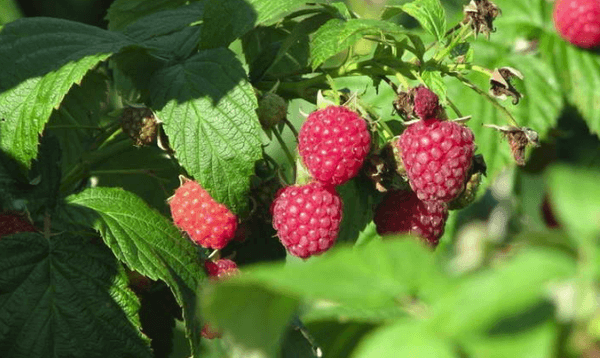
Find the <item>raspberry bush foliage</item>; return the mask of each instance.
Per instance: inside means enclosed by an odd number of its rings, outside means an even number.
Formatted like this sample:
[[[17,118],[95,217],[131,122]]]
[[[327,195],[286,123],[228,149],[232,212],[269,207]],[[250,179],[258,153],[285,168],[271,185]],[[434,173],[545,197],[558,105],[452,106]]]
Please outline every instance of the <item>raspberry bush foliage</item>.
[[[114,0],[104,11],[105,27],[52,17],[23,17],[14,1],[0,3],[0,357],[39,357],[597,357],[600,353],[600,61],[597,43],[600,13],[593,0],[456,0],[320,1],[282,0]]]

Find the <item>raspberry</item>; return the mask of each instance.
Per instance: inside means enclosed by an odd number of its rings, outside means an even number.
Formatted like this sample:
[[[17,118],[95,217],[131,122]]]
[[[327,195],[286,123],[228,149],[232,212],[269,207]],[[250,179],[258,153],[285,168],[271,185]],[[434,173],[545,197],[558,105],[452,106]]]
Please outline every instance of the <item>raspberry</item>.
[[[212,261],[205,261],[205,267],[208,274],[210,278],[217,279],[223,279],[234,275],[239,272],[237,265],[234,261],[227,259],[221,259],[214,262]]]
[[[272,204],[271,209],[273,216],[273,225],[281,242],[291,254],[302,258],[306,258],[323,253],[331,247],[336,241],[342,216],[342,200],[333,187],[324,185],[318,182],[313,182],[302,186],[290,186],[280,190]]]
[[[237,265],[234,261],[227,259],[221,259],[216,261],[205,261],[205,267],[210,279],[215,280],[219,280],[226,279],[239,273]],[[221,338],[222,335],[221,331],[212,326],[210,323],[205,323],[201,331],[201,336],[208,339]]]
[[[324,183],[335,185],[341,184],[356,176],[369,152],[371,139],[367,124],[358,114],[342,106],[331,106],[311,113],[301,128],[298,139],[299,140],[298,149],[303,161],[311,175],[316,179]]]
[[[31,223],[24,219],[21,215],[14,213],[10,213],[6,212],[0,214],[0,238],[13,234],[21,232],[36,232],[37,230]]]
[[[420,237],[425,240],[428,244],[435,247],[443,233],[446,220],[448,216],[448,211],[443,203],[435,202],[424,202],[418,199],[414,192],[410,191],[397,190],[387,193],[376,209],[374,217],[377,233],[381,235],[388,234],[409,233]]]
[[[594,48],[600,46],[600,1],[596,0],[557,0],[554,5],[553,16],[555,28],[561,37],[573,45],[583,48]]]
[[[433,119],[420,121],[409,126],[402,134],[398,143],[402,158],[411,187],[415,192],[420,200],[448,202],[454,199],[462,192],[471,163],[475,147],[473,142],[474,136],[470,129],[455,122],[447,121],[440,121]]]
[[[233,238],[237,227],[237,218],[226,206],[215,201],[206,190],[201,187],[197,182],[188,179],[184,179],[181,186],[176,190],[174,195],[169,199],[169,203],[174,223],[179,228],[186,232],[195,243],[207,248],[220,249],[226,246],[229,241]]]
[[[437,114],[439,106],[439,100],[437,95],[433,92],[424,86],[420,86],[415,89],[414,98],[414,110],[418,117],[422,119],[428,119],[435,118]]]

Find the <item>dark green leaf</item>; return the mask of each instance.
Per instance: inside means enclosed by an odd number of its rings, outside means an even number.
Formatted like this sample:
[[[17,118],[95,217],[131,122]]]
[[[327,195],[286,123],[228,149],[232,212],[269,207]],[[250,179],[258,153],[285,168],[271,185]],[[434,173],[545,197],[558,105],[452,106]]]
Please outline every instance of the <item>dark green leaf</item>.
[[[246,0],[254,9],[256,16],[256,25],[270,26],[280,20],[280,16],[285,13],[292,12],[306,3],[306,0]]]
[[[59,105],[71,87],[82,80],[83,76],[96,65],[124,47],[132,44],[126,37],[87,25],[65,20],[45,18],[29,18],[18,20],[5,26],[0,34],[0,67],[4,70],[0,72],[0,127],[0,148],[19,162],[24,168],[29,166],[32,159],[36,157],[39,136],[54,109]]]
[[[97,242],[90,242],[83,238],[62,234],[46,239],[41,234],[23,233],[12,236],[3,237],[0,242],[0,348],[4,357],[15,357],[152,357],[148,344],[139,331],[140,324],[137,315],[139,304],[136,296],[128,288],[125,272],[108,249]]]
[[[379,38],[386,36],[390,36],[397,40],[405,35],[405,31],[401,26],[385,21],[370,19],[350,19],[346,20],[338,19],[332,19],[319,28],[315,33],[311,43],[311,61],[313,68],[316,68],[328,59],[338,53],[347,49],[352,46],[359,40],[365,36],[370,35]]]
[[[152,107],[157,111],[158,116],[164,123],[164,127],[180,164],[218,201],[228,206],[233,212],[240,213],[247,209],[248,202],[246,196],[249,186],[249,178],[254,169],[254,162],[260,158],[261,154],[258,119],[255,110],[257,106],[256,97],[239,62],[229,50],[220,48],[200,52],[183,63],[162,69],[156,73],[152,81],[151,90]]]
[[[199,355],[200,324],[196,319],[196,298],[195,291],[199,282],[205,275],[199,260],[196,247],[175,228],[169,220],[154,210],[132,193],[114,188],[92,188],[67,198],[67,202],[71,206],[66,208],[76,222],[84,222],[98,230],[106,243],[117,257],[132,269],[152,279],[160,279],[165,281],[173,291],[179,303],[183,308],[188,337],[192,342],[192,353]]]
[[[372,219],[373,214],[374,198],[375,192],[370,182],[361,176],[336,188],[342,199],[343,203],[343,212],[340,230],[338,237],[338,242],[355,242],[359,236],[359,234],[367,225]]]
[[[203,28],[200,43],[200,48],[211,48],[226,47],[232,42],[254,27],[257,19],[257,15],[249,3],[244,0],[207,0],[203,20]]]
[[[106,18],[109,22],[109,29],[116,31],[122,30],[130,24],[141,18],[163,10],[173,9],[183,5],[188,1],[184,0],[154,0],[150,1],[146,0],[114,0],[108,10]]]

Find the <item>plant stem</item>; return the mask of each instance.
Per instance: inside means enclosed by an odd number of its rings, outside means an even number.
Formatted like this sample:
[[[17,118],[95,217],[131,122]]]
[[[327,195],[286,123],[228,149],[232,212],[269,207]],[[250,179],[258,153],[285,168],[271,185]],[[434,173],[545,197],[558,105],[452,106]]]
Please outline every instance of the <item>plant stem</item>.
[[[512,114],[493,97],[488,93],[482,90],[461,74],[457,73],[447,73],[448,75],[456,77],[458,79],[465,85],[484,97],[493,105],[497,108],[507,116],[509,121],[509,124],[518,128],[520,128],[518,123]]]
[[[274,127],[272,131],[283,150],[292,168],[293,172],[293,176],[295,179],[296,175],[295,162],[294,157],[285,143],[279,132]]]

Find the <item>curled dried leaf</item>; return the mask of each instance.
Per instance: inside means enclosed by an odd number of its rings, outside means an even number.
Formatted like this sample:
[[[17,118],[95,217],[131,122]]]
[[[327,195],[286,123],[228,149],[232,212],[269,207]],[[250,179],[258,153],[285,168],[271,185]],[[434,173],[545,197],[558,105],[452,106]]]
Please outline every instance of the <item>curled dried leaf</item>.
[[[493,25],[494,19],[502,13],[496,4],[488,0],[471,0],[469,4],[464,7],[463,11],[465,16],[462,22],[465,24],[470,23],[476,37],[479,33],[483,33],[489,40],[489,34],[496,31]]]
[[[521,166],[525,166],[525,150],[527,146],[531,146],[535,147],[539,146],[539,134],[533,129],[526,127],[500,126],[485,124],[486,127],[494,128],[502,133],[508,140],[510,148],[516,163]]]
[[[503,67],[494,70],[491,75],[490,80],[490,94],[496,97],[501,99],[505,99],[510,96],[514,98],[512,102],[515,106],[523,96],[512,84],[510,80],[514,77],[516,77],[522,80],[523,76],[519,71],[513,68],[509,67]]]

